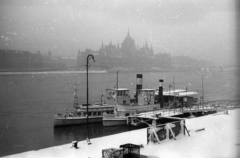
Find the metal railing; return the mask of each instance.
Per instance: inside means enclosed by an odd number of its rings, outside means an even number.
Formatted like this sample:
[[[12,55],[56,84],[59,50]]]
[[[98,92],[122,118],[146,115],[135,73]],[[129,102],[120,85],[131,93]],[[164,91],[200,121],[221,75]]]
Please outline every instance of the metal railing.
[[[170,104],[170,106],[166,105],[162,108],[148,109],[142,109],[136,112],[139,113],[150,113],[154,114],[161,113],[161,115],[166,116],[175,115],[184,113],[184,111],[191,111],[208,110],[214,110],[221,111],[225,110],[230,109],[240,108],[240,100],[216,100],[214,101],[208,101],[201,103],[189,105],[187,107],[185,106],[180,107],[182,106],[175,107]]]

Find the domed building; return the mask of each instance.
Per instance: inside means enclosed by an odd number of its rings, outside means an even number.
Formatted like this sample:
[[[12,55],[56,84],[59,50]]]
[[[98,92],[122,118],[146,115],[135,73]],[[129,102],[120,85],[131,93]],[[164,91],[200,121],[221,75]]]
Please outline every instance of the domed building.
[[[121,50],[122,54],[128,56],[132,56],[133,52],[134,54],[136,50],[135,43],[135,42],[132,38],[129,33],[129,29],[128,31],[128,34],[127,35],[121,44]]]
[[[107,69],[126,69],[147,70],[152,68],[153,67],[164,67],[162,66],[169,67],[170,64],[171,66],[171,57],[169,57],[162,55],[155,55],[153,49],[152,45],[149,46],[146,39],[146,43],[141,46],[143,47],[139,47],[135,45],[135,41],[130,35],[129,31],[128,29],[127,35],[121,44],[119,44],[119,42],[115,45],[114,45],[111,40],[108,45],[104,45],[103,41],[102,43],[99,50],[93,51],[91,49],[87,49],[84,51],[78,53],[78,65],[84,65],[86,61],[86,56],[91,53],[95,56],[95,60],[99,62],[94,63],[96,67],[99,67]]]

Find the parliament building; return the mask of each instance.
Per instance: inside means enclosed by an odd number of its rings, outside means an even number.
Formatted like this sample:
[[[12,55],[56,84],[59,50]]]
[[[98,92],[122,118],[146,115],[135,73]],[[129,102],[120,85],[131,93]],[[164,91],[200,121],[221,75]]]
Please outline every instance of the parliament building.
[[[94,51],[90,49],[86,49],[85,51],[78,51],[77,60],[77,62],[78,66],[82,66],[86,65],[86,58],[88,54],[93,54],[96,62],[91,65],[93,65],[100,68],[107,69],[127,69],[125,70],[132,69],[137,70],[160,69],[167,69],[171,68],[171,58],[170,54],[164,53],[159,53],[155,54],[151,45],[149,47],[147,42],[141,47],[136,46],[136,44],[134,40],[130,35],[129,31],[128,30],[127,35],[121,44],[114,45],[111,41],[108,45],[104,45],[103,41],[102,44],[99,50]]]

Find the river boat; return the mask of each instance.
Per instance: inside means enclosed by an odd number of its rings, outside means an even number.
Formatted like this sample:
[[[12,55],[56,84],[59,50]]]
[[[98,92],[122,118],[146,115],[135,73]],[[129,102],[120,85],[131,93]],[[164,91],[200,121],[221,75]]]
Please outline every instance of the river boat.
[[[139,113],[144,112],[152,111],[158,108],[159,108],[159,104],[154,104],[154,95],[155,89],[142,89],[138,90],[138,101],[136,102],[131,102],[130,96],[129,93],[129,89],[125,88],[120,88],[116,89],[106,89],[107,96],[106,98],[108,103],[115,104],[115,109],[114,114],[110,114],[104,113],[103,116],[103,126],[111,126],[124,125],[128,124],[129,120],[127,118],[132,117]]]
[[[55,128],[57,126],[72,125],[83,124],[87,123],[87,105],[79,105],[79,106],[77,109],[73,110],[68,110],[61,112],[54,116],[54,124]],[[103,113],[105,113],[110,114],[114,112],[114,106],[110,105],[99,105],[93,104],[95,105],[89,105],[88,108],[88,112],[89,116],[88,117],[88,121],[89,123],[93,123],[102,122]]]
[[[168,107],[172,108],[185,107],[191,106],[195,104],[197,104],[198,100],[197,95],[200,93],[193,91],[189,91],[186,89],[174,89],[176,90],[163,91],[163,107]],[[155,91],[155,103],[158,103],[158,95],[159,91],[157,88]]]
[[[58,126],[75,125],[82,124],[86,124],[87,122],[92,123],[102,122],[103,114],[104,113],[109,114],[113,114],[115,106],[114,105],[110,105],[102,102],[100,103],[96,103],[92,105],[88,104],[90,105],[85,104],[79,105],[77,99],[77,93],[76,85],[75,85],[74,104],[74,109],[70,110],[67,110],[59,112],[54,116],[54,127]],[[87,110],[88,112],[88,122],[87,119]],[[87,108],[88,105],[88,110]]]
[[[155,96],[158,96],[158,90],[154,89],[138,89],[137,96],[137,102],[133,103],[130,101],[129,90],[127,89],[122,88],[118,89],[106,89],[107,93],[107,98],[108,100],[112,100],[112,104],[114,104],[114,102],[117,102],[116,107],[117,107],[114,112],[114,114],[108,114],[104,113],[103,116],[103,126],[110,126],[123,125],[127,124],[132,123],[132,118],[137,117],[142,114],[149,112],[159,111],[161,109],[168,109],[186,107],[191,106],[197,103],[197,99],[195,96],[199,93],[195,92],[192,92],[184,90],[166,91],[163,92],[163,108],[160,108],[160,104],[155,100],[159,99]],[[145,121],[150,119],[149,118],[145,118]]]

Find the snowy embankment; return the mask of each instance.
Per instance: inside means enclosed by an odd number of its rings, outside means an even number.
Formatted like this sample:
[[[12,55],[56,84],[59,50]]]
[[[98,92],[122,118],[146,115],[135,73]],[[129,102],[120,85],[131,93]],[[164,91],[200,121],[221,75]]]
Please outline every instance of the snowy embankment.
[[[102,157],[102,149],[113,148],[119,148],[119,146],[123,144],[130,143],[140,145],[141,143],[144,147],[140,149],[140,154],[143,155],[154,158],[164,158],[175,157],[179,158],[183,157],[187,157],[191,158],[196,157],[203,158],[224,157],[240,157],[240,124],[238,123],[238,119],[240,115],[240,109],[229,110],[227,115],[222,112],[198,118],[186,119],[186,126],[189,131],[190,136],[181,134],[176,137],[176,140],[173,139],[164,141],[159,144],[147,144],[147,129],[142,129],[103,137],[99,138],[91,139],[91,145],[87,145],[87,141],[82,141],[78,142],[78,149],[71,147],[73,145],[71,143],[64,145],[43,149],[36,151],[31,151],[13,155],[8,156],[6,157],[13,158],[25,157],[34,158],[49,158],[55,157],[57,158],[61,157],[74,158],[98,158]],[[196,130],[204,128],[205,129],[196,133]]]

